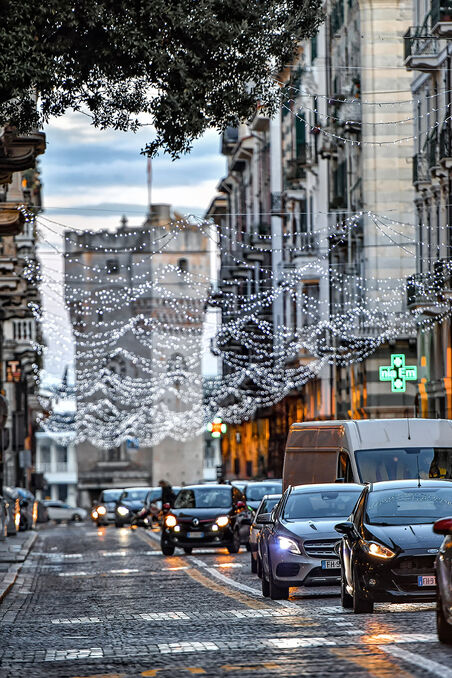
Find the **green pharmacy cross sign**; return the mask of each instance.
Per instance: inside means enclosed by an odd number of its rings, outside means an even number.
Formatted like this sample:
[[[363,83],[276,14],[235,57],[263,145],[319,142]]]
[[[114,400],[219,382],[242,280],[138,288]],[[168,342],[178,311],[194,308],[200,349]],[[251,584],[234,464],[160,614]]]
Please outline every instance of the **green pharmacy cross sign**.
[[[391,381],[391,391],[397,393],[401,393],[406,391],[406,381],[417,381],[417,366],[405,366],[405,354],[391,354],[391,366],[380,366],[379,371],[379,377],[380,381]]]

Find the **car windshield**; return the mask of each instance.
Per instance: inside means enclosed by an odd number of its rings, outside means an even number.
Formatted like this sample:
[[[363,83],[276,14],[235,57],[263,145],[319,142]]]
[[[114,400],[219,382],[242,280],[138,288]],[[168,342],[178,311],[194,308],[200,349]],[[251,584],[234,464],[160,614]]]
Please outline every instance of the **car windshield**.
[[[358,488],[355,490],[315,491],[311,492],[293,493],[289,496],[284,512],[284,520],[299,520],[327,518],[336,518],[347,517],[352,511],[362,490]]]
[[[399,525],[430,524],[441,518],[452,515],[452,485],[444,488],[427,488],[419,487],[390,490],[378,490],[369,493],[366,509],[366,523],[373,525]]]
[[[117,501],[120,497],[122,490],[107,490],[102,493],[104,503],[105,502],[112,502]]]
[[[229,508],[232,503],[230,487],[205,487],[193,489],[182,489],[177,496],[174,504],[174,508]]]
[[[265,494],[276,494],[281,492],[282,488],[282,483],[280,482],[278,483],[268,483],[251,484],[246,487],[246,496],[247,500],[252,501],[260,501]]]
[[[149,490],[145,488],[146,489],[141,489],[125,491],[122,495],[122,499],[124,500],[125,499],[129,501],[135,501],[144,500]]]
[[[355,456],[359,474],[362,482],[374,482],[390,480],[415,479],[452,479],[452,448],[414,447],[362,450],[356,452]]]
[[[268,513],[270,513],[279,501],[282,495],[278,495],[280,496],[276,498],[268,498],[263,500],[259,510],[259,514]]]
[[[156,489],[156,490],[149,492],[148,496],[147,497],[147,501],[152,502],[154,502],[158,500],[161,500],[162,496],[162,490],[160,489]],[[175,488],[173,488],[173,493],[175,490]]]

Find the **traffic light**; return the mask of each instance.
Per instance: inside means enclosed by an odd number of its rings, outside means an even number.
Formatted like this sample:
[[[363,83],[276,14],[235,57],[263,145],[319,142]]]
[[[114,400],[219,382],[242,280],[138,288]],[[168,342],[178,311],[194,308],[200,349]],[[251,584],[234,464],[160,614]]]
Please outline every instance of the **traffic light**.
[[[221,418],[217,417],[211,423],[207,424],[207,429],[211,434],[212,438],[218,438],[227,431],[227,425],[223,423]]]

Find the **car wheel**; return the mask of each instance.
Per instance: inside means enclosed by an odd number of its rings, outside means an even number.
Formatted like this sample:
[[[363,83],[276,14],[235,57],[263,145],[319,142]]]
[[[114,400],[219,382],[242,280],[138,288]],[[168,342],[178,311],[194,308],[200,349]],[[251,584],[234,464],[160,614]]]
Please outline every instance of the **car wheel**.
[[[437,632],[439,641],[445,644],[452,645],[452,626],[447,621],[444,615],[440,597],[441,596],[437,595],[436,612]]]
[[[261,582],[262,586],[262,596],[268,598],[270,595],[270,590],[269,583],[266,578],[264,572],[262,572],[262,578]]]
[[[262,579],[263,574],[262,573],[262,564],[260,559],[259,554],[257,554],[256,565],[256,572],[258,577]]]
[[[357,571],[355,567],[353,570],[353,611],[358,614],[365,613],[373,613],[374,609],[374,605],[373,601],[368,600],[364,598],[361,589],[359,585]]]
[[[120,523],[116,521],[115,522],[115,527],[117,528],[121,528],[123,525]]]
[[[183,549],[186,554],[189,555],[192,553],[192,547],[184,547],[184,549]]]
[[[271,572],[269,575],[269,586],[270,598],[273,600],[287,600],[289,596],[289,587],[287,586],[282,587],[275,584],[272,577]]]
[[[234,554],[239,552],[240,548],[240,536],[239,531],[235,529],[233,533],[233,540],[232,542],[227,548],[230,554]]]
[[[346,586],[345,573],[342,569],[341,574],[341,603],[343,608],[348,609],[353,609],[353,598],[347,591]]]
[[[258,573],[257,572],[257,564],[256,560],[253,556],[253,554],[252,553],[250,557],[251,559],[251,572],[254,574]]]
[[[162,539],[161,542],[161,548],[163,555],[167,556],[171,556],[174,555],[175,550],[175,546],[169,543],[166,539]]]
[[[81,516],[77,513],[72,516],[72,521],[75,522],[80,522],[81,520]]]

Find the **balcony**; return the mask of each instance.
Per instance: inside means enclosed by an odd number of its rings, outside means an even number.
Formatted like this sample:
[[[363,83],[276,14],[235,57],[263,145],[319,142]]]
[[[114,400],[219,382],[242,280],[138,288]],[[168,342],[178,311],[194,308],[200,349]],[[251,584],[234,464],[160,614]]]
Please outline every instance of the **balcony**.
[[[18,135],[17,131],[14,127],[6,126],[0,136],[0,184],[10,183],[13,172],[23,171],[34,167],[38,155],[44,153],[46,144],[44,133],[37,132],[26,135]]]
[[[445,310],[440,305],[439,298],[442,292],[443,282],[442,274],[438,271],[428,272],[416,274],[408,277],[406,286],[407,296],[407,308],[412,311],[418,310],[427,315],[435,315]]]
[[[405,65],[408,70],[418,70],[424,72],[430,72],[438,69],[441,63],[440,50],[440,43],[438,37],[428,34],[427,29],[423,26],[413,26],[408,29],[404,36],[404,61]]]
[[[319,241],[319,237],[317,233],[309,232],[297,233],[295,236],[295,250],[291,250],[291,258],[292,260],[297,258],[317,254],[320,246]]]
[[[22,232],[25,221],[25,217],[20,207],[22,206],[18,203],[6,202],[2,202],[0,205],[0,236],[9,236],[18,235]]]
[[[431,180],[430,173],[429,159],[426,153],[417,153],[413,158],[413,184],[417,185],[422,184],[429,184]]]
[[[440,38],[448,38],[452,37],[452,0],[432,0],[430,16],[431,16],[432,34]]]

